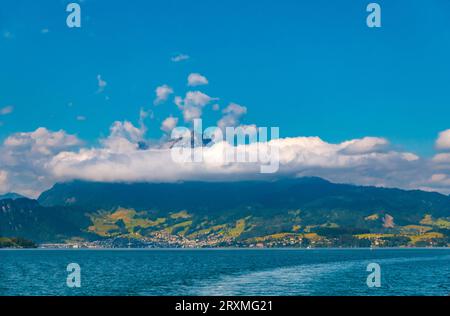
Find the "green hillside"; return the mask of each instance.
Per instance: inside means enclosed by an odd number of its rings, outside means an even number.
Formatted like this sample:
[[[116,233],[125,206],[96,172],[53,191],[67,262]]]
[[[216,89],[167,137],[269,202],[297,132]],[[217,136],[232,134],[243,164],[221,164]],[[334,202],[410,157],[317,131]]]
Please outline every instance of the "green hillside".
[[[0,201],[0,236],[20,236],[41,242],[60,242],[72,240],[98,241],[122,238],[141,241],[154,246],[250,246],[338,247],[395,246],[448,246],[450,233],[450,197],[436,193],[336,184],[317,178],[302,178],[271,182],[207,183],[203,182],[118,184],[75,182],[60,184],[42,194],[38,201],[22,199]]]

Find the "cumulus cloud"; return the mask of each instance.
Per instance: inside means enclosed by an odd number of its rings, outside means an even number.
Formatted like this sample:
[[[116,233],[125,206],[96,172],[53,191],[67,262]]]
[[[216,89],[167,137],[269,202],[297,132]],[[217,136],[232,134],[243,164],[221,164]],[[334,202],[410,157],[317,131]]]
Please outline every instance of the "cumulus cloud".
[[[177,126],[178,120],[179,119],[171,116],[167,118],[162,122],[161,127],[160,129],[166,133],[169,133]]]
[[[74,135],[69,134],[62,130],[55,132],[50,131],[45,128],[38,128],[37,130],[30,132],[15,133],[6,138],[0,148],[0,164],[3,176],[3,188],[34,197],[40,192],[55,183],[51,170],[49,170],[47,164],[54,156],[61,152],[78,148],[82,146],[83,142]]]
[[[439,133],[438,139],[436,141],[436,148],[440,150],[450,150],[450,129],[449,129]]]
[[[185,122],[189,122],[193,121],[193,120],[201,117],[202,115],[202,109],[199,107],[189,106],[185,106],[183,110],[183,117],[185,121]]]
[[[450,164],[450,153],[440,153],[436,155],[431,160],[437,164]]]
[[[188,86],[194,86],[207,85],[208,83],[208,81],[206,77],[198,73],[190,73],[188,77]]]
[[[172,159],[171,150],[160,143],[151,143],[145,138],[146,128],[143,122],[146,112],[141,111],[139,127],[128,121],[113,123],[108,136],[100,140],[99,145],[92,147],[87,147],[75,136],[62,131],[52,132],[43,127],[28,133],[17,133],[7,137],[0,147],[0,190],[13,190],[33,197],[57,182],[77,179],[91,181],[125,182],[146,181],[167,182],[189,180],[215,180],[234,181],[269,178],[309,176],[318,176],[337,182],[405,188],[409,189],[422,188],[446,192],[450,187],[449,173],[447,169],[436,172],[437,162],[424,160],[412,153],[390,150],[387,140],[380,138],[366,138],[349,140],[341,143],[329,143],[318,137],[299,137],[274,139],[266,143],[259,142],[248,145],[232,145],[224,141],[201,149],[203,156],[203,163],[178,163]],[[260,173],[261,162],[232,162],[225,160],[224,152],[231,149],[237,154],[258,154],[262,143],[277,149],[279,156],[279,169],[277,173],[265,175]],[[167,133],[177,125],[177,118],[169,117],[162,122],[161,129]],[[246,112],[242,107],[232,106],[227,108],[224,114],[237,113],[242,114]]]
[[[40,127],[33,132],[25,133],[16,133],[6,138],[4,142],[4,148],[21,148],[25,152],[39,153],[47,155],[50,155],[56,151],[58,151],[79,145],[82,143],[75,135],[68,135],[65,131],[61,130],[57,132],[52,132],[45,128]]]
[[[239,123],[240,118],[247,113],[247,108],[243,106],[239,105],[235,103],[231,103],[221,112],[225,115],[217,122],[218,127],[222,129],[224,129],[227,127],[234,127],[238,125]]]
[[[131,122],[127,121],[121,122],[117,121],[113,123],[110,129],[110,134],[107,138],[102,140],[101,142],[107,150],[113,151],[118,153],[132,151],[140,148],[145,142],[144,136],[146,132],[146,127],[142,123],[140,127],[135,127]]]
[[[225,149],[232,145],[225,142],[221,142],[203,149],[204,162],[179,164],[172,159],[170,150],[162,148],[150,148],[146,150],[139,150],[135,147],[129,147],[125,151],[108,148],[82,149],[77,152],[71,151],[63,152],[54,157],[49,164],[56,178],[65,179],[71,179],[75,178],[92,181],[163,181],[227,179],[255,179],[263,176],[259,173],[259,163],[250,163],[228,162],[223,155]],[[402,180],[402,187],[410,180],[404,178],[411,169],[418,166],[418,158],[412,161],[409,153],[395,152],[370,152],[347,155],[342,150],[347,145],[343,143],[337,144],[328,143],[317,137],[299,137],[270,140],[270,145],[279,150],[280,172],[269,176],[277,177],[282,176],[304,176],[317,175],[322,176],[326,173],[326,179],[364,184],[389,185],[399,185]],[[245,150],[247,152],[258,151],[258,143],[245,146],[234,146],[236,152]],[[403,178],[397,178],[401,173]],[[399,179],[398,183],[392,180]]]
[[[446,174],[433,174],[431,177],[430,182],[442,185],[442,184],[450,186],[450,176]]]
[[[188,91],[184,100],[184,104],[190,106],[203,107],[209,103],[209,102],[214,99],[205,94],[199,91]]]
[[[179,96],[175,97],[175,103],[180,110],[182,111],[184,120],[186,122],[192,122],[193,120],[202,116],[202,109],[212,101],[218,98],[213,98],[199,91],[188,91],[184,98],[180,97]]]
[[[436,185],[446,185],[449,181],[448,174],[450,171],[450,152],[446,152],[450,150],[450,129],[440,133],[436,141],[436,149],[440,150],[445,152],[438,153],[431,159],[431,163],[432,163],[436,172],[430,179],[430,183]],[[446,170],[447,176],[441,172]]]
[[[179,54],[177,55],[172,57],[171,60],[173,62],[180,62],[186,60],[187,60],[191,57],[185,54]]]
[[[441,151],[431,158],[421,158],[413,153],[393,149],[387,139],[380,137],[366,137],[348,140],[338,143],[330,143],[318,137],[296,137],[257,141],[256,143],[235,145],[222,141],[203,148],[193,148],[194,152],[202,154],[202,163],[179,163],[174,160],[170,148],[174,143],[168,140],[166,135],[159,140],[149,140],[146,135],[147,127],[144,121],[154,113],[140,110],[138,125],[128,121],[114,121],[107,136],[100,139],[96,145],[87,146],[75,135],[62,131],[51,131],[43,127],[31,132],[15,133],[6,138],[0,146],[0,192],[13,191],[34,197],[57,182],[77,179],[91,181],[124,182],[168,182],[190,180],[215,181],[236,181],[287,177],[318,176],[337,182],[414,189],[435,190],[446,193],[450,193],[450,151],[450,130],[440,133],[435,147]],[[176,95],[174,102],[183,115],[184,122],[190,122],[202,116],[203,110],[217,99],[199,91],[187,91],[184,97]],[[236,162],[225,159],[225,152],[231,151],[237,156],[260,156],[262,147],[267,146],[277,152],[279,167],[278,172],[271,174],[261,174],[260,169],[262,162]],[[227,127],[243,127],[240,120],[247,112],[247,107],[235,103],[231,103],[221,111],[222,116],[217,123],[219,132]],[[178,118],[169,115],[161,124],[160,129],[167,135],[178,125]],[[166,101],[173,92],[171,87],[164,85],[157,88],[155,103]],[[9,114],[14,110],[11,106],[0,109],[0,114]],[[106,83],[98,76],[99,90],[105,89]],[[216,111],[220,106],[212,104]],[[199,82],[198,77],[193,82]]]
[[[154,101],[155,106],[156,105],[165,102],[172,93],[174,92],[172,88],[169,86],[165,84],[164,85],[157,87],[155,91],[156,97]]]
[[[0,115],[6,115],[10,114],[14,111],[14,107],[12,106],[5,106],[7,107],[0,108]]]
[[[450,174],[449,169],[445,170],[443,170],[439,168],[433,168],[436,173],[432,174],[419,188],[420,189],[428,191],[439,191],[445,193],[450,193]]]
[[[361,154],[381,151],[385,149],[390,144],[385,138],[371,137],[365,137],[363,138],[342,143],[344,147],[342,151],[348,154]]]

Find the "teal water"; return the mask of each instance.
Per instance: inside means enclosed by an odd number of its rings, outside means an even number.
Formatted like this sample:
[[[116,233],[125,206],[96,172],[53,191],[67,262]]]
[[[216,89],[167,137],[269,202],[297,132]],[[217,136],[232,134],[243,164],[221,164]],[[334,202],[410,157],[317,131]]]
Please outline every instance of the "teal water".
[[[304,250],[282,249],[260,250],[226,250],[213,249],[209,250],[0,250],[0,295],[435,295],[446,296],[450,294],[450,249],[312,249]],[[69,263],[78,263],[81,268],[81,288],[69,288],[66,284],[67,275],[66,268]],[[366,270],[367,265],[372,262],[381,265],[381,288],[369,288],[365,283],[369,274]]]

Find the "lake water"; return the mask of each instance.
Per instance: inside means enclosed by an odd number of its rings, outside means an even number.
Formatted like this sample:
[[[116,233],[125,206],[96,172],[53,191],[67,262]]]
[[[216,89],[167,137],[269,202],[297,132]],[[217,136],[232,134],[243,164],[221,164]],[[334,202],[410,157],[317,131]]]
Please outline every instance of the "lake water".
[[[213,249],[209,250],[0,250],[0,295],[433,295],[446,296],[450,294],[450,249],[312,249],[298,250],[288,249],[252,250]],[[69,263],[77,263],[81,268],[81,288],[69,288],[66,284],[67,275],[66,268]],[[366,270],[368,263],[378,263],[381,268],[381,288],[369,288],[366,283],[367,276],[371,273]]]

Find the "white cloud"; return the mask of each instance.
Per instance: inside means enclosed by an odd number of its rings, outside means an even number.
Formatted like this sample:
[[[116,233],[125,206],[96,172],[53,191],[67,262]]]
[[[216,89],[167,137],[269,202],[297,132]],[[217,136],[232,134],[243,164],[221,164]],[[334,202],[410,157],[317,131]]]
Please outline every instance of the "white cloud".
[[[446,174],[433,174],[431,177],[430,181],[435,183],[439,183],[446,182],[450,185],[450,177]]]
[[[5,106],[7,107],[0,108],[0,115],[6,115],[10,114],[14,111],[14,107],[12,106]]]
[[[450,193],[450,152],[440,152],[432,158],[421,158],[412,153],[392,149],[388,140],[381,137],[367,137],[346,140],[340,143],[329,143],[318,137],[297,137],[276,139],[266,143],[253,143],[249,145],[232,146],[224,141],[202,149],[204,161],[200,163],[177,163],[172,158],[167,134],[159,140],[146,139],[147,128],[144,121],[148,117],[153,118],[153,112],[141,109],[137,126],[129,121],[116,121],[111,125],[108,136],[101,138],[96,145],[85,146],[79,138],[62,130],[54,132],[42,127],[31,132],[11,134],[0,146],[0,192],[10,190],[34,197],[57,182],[78,179],[82,180],[115,182],[156,181],[166,182],[188,180],[211,180],[236,181],[274,177],[318,176],[337,182],[417,189],[437,190]],[[258,154],[259,146],[266,144],[279,151],[279,172],[269,175],[261,175],[259,163],[246,163],[230,162],[223,159],[224,150],[232,148],[238,153]],[[212,101],[219,100],[199,91],[187,91],[184,97],[175,95],[174,102],[183,115],[184,121],[189,123],[202,116],[204,109],[212,103],[213,110],[220,110],[219,105]],[[222,116],[217,124],[220,128],[241,126],[241,119],[247,112],[247,107],[231,102],[222,112]],[[155,105],[167,101],[174,92],[167,84],[155,88]],[[450,129],[441,133],[436,141],[436,148],[443,151],[450,150]],[[163,120],[159,129],[168,134],[178,125],[179,119],[170,115]],[[207,78],[197,73],[191,73],[188,78],[188,86],[208,85]],[[103,92],[107,84],[98,74],[98,92]],[[11,105],[0,109],[0,115],[10,114],[14,109]],[[188,55],[178,55],[171,59],[175,62],[188,59]],[[78,116],[77,120],[84,120],[85,116]]]
[[[212,98],[205,94],[199,91],[188,91],[186,95],[184,100],[184,104],[186,105],[199,107],[203,107],[207,105],[214,98]]]
[[[239,121],[241,117],[247,113],[247,108],[243,106],[241,106],[235,103],[231,103],[221,112],[225,115],[217,122],[218,127],[222,129],[224,129],[227,127],[234,127],[238,125],[239,125]]]
[[[5,139],[4,144],[4,148],[22,148],[31,152],[38,152],[42,154],[49,155],[57,151],[58,151],[79,145],[81,145],[81,141],[74,135],[68,135],[65,131],[61,130],[57,132],[52,132],[42,127],[33,132],[25,133],[17,133],[10,136]]]
[[[63,131],[52,132],[43,127],[29,133],[17,133],[8,137],[0,147],[0,157],[1,173],[0,190],[12,190],[26,195],[35,196],[56,182],[76,179],[92,181],[159,181],[166,182],[188,180],[222,180],[226,181],[258,179],[268,177],[318,176],[337,182],[405,188],[410,189],[420,188],[446,192],[450,191],[450,168],[442,168],[441,163],[450,164],[450,154],[441,154],[429,161],[420,158],[412,153],[395,151],[389,148],[387,140],[380,138],[370,138],[354,139],[335,144],[326,142],[318,137],[304,137],[284,138],[270,141],[270,145],[278,148],[280,167],[278,173],[267,175],[260,175],[260,163],[231,163],[221,159],[224,148],[232,146],[224,142],[203,149],[205,162],[180,164],[173,161],[169,150],[161,144],[148,142],[145,137],[146,130],[143,120],[147,116],[141,112],[139,127],[127,121],[112,123],[109,136],[100,140],[99,145],[86,148],[78,138]],[[161,126],[162,130],[168,132],[177,125],[177,118],[167,117]],[[258,150],[258,143],[246,147],[240,146],[235,147],[236,151],[254,152]],[[240,107],[232,106],[226,108],[225,114],[246,112]]]
[[[169,133],[176,127],[179,119],[171,116],[169,117],[168,117],[162,122],[161,127],[160,129],[165,132],[168,133]]]
[[[107,83],[104,79],[103,81],[101,74],[97,75],[98,87],[98,91],[96,92],[100,93],[103,92],[107,85]]]
[[[171,60],[173,62],[180,62],[186,60],[188,60],[190,57],[188,55],[184,54],[179,54],[177,55],[172,57]]]
[[[55,132],[50,131],[45,128],[39,128],[32,132],[17,133],[13,134],[6,138],[0,148],[0,164],[3,175],[3,190],[8,189],[25,195],[34,197],[43,190],[48,188],[55,183],[51,170],[48,169],[48,162],[57,154],[61,152],[78,148],[83,144],[75,135],[71,135],[62,130]],[[5,173],[7,176],[5,181]]]
[[[80,115],[76,117],[76,120],[81,121],[85,121],[86,119],[86,117],[81,115]]]
[[[450,187],[450,152],[442,152],[437,154],[431,159],[430,164],[432,165],[434,173],[431,177],[429,181],[429,185],[433,188],[434,187],[440,188],[445,187]],[[436,142],[436,149],[444,151],[450,150],[450,130],[447,130],[440,133]]]
[[[179,96],[175,97],[175,103],[180,110],[182,111],[184,120],[186,122],[190,122],[197,118],[200,118],[202,115],[202,109],[212,101],[218,98],[213,98],[199,91],[188,91],[183,99]]]
[[[49,164],[56,178],[63,179],[71,179],[75,178],[92,181],[157,181],[202,180],[220,179],[224,180],[239,179],[255,179],[262,176],[259,172],[259,165],[254,163],[230,163],[220,159],[225,146],[231,146],[226,143],[219,143],[209,148],[204,148],[204,163],[181,164],[172,161],[169,149],[153,148],[141,151],[131,147],[124,151],[107,148],[83,149],[78,152],[63,152],[54,157]],[[412,160],[409,153],[395,152],[367,152],[363,154],[344,154],[342,150],[348,145],[344,143],[336,144],[327,143],[317,137],[297,137],[269,141],[271,145],[279,148],[280,158],[280,172],[272,176],[322,176],[331,180],[364,184],[408,187],[412,179],[417,175],[417,171],[412,171],[420,165],[419,159]],[[253,144],[245,149],[251,151],[257,150],[257,144]],[[236,150],[245,150],[240,146]]]
[[[189,122],[193,121],[193,120],[201,117],[202,115],[202,109],[198,107],[190,106],[185,106],[183,112],[183,117],[185,121],[185,122]]]
[[[165,84],[156,88],[155,92],[156,96],[154,103],[156,105],[166,101],[170,95],[174,92],[172,88],[169,86]]]
[[[438,139],[436,141],[436,148],[440,150],[450,150],[450,129],[449,129],[439,133]]]
[[[113,123],[110,129],[110,135],[105,139],[101,141],[105,148],[118,153],[131,151],[139,148],[139,143],[145,141],[144,137],[146,130],[145,125],[141,125],[139,128],[134,126],[131,122],[127,121],[122,122],[118,121]]]
[[[223,159],[224,148],[232,148],[239,153],[257,153],[260,143],[233,147],[225,142],[218,143],[210,147],[203,148],[204,162],[182,164],[174,162],[166,142],[167,137],[163,137],[160,142],[146,139],[147,128],[143,121],[154,114],[141,109],[139,116],[139,124],[135,126],[131,121],[117,121],[112,124],[108,136],[99,140],[97,145],[90,147],[85,146],[79,138],[62,130],[54,132],[42,127],[30,132],[11,134],[0,146],[0,192],[13,191],[34,197],[57,182],[76,179],[92,181],[102,181],[115,182],[156,181],[167,182],[189,180],[213,180],[236,181],[276,177],[318,176],[337,182],[414,189],[436,190],[446,193],[450,193],[450,152],[437,153],[433,158],[421,158],[412,153],[394,150],[387,139],[379,137],[367,137],[347,140],[340,143],[329,143],[318,137],[296,137],[271,140],[269,144],[279,151],[279,172],[269,175],[261,175],[259,163],[248,163],[228,162]],[[204,108],[215,99],[199,91],[188,91],[184,97],[175,96],[175,103],[182,113],[185,121],[190,122],[195,118],[200,118]],[[223,117],[218,122],[218,127],[241,126],[240,120],[247,112],[247,108],[235,103],[231,103],[222,110]],[[178,125],[178,118],[169,116],[162,122],[160,129],[168,134]],[[443,150],[450,149],[448,141],[450,131],[443,131],[436,142],[436,148]],[[12,112],[3,108],[1,113]]]
[[[450,189],[450,174],[448,173],[434,173],[436,174],[432,174],[430,178],[426,181],[424,185],[418,188],[424,190],[429,191],[440,191],[444,193],[449,193]]]
[[[384,138],[372,137],[363,137],[365,138],[350,141],[343,143],[344,149],[343,147],[343,152],[350,154],[361,154],[381,151],[385,149],[390,143]]]
[[[198,73],[190,73],[188,77],[188,86],[192,86],[207,85],[208,83],[208,81],[206,77]]]
[[[8,177],[8,173],[5,171],[0,169],[0,194],[3,194],[8,192],[9,190],[8,181],[7,183]]]
[[[450,163],[450,153],[440,153],[436,155],[435,155],[432,160],[437,163]]]

